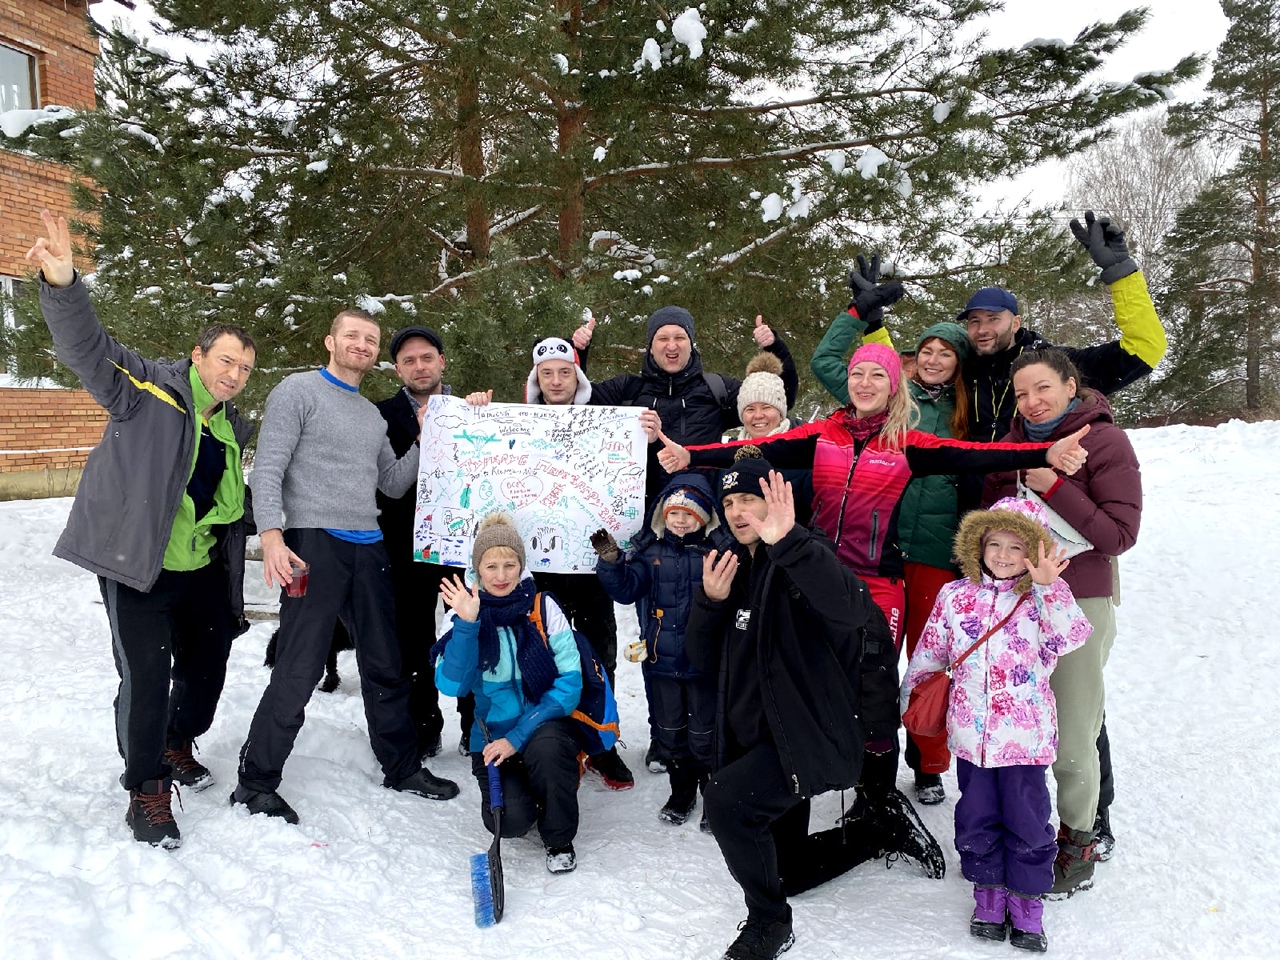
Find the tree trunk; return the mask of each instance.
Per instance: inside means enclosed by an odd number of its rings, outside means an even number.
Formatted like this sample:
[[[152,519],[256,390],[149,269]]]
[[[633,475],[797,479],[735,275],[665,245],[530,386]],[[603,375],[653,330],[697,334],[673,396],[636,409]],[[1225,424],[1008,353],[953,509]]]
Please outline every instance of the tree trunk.
[[[485,174],[480,106],[478,83],[470,70],[464,67],[460,73],[457,90],[460,163],[464,175],[479,181]],[[469,195],[466,205],[466,222],[467,242],[476,263],[487,260],[490,248],[490,218],[482,187],[476,183],[467,185]]]

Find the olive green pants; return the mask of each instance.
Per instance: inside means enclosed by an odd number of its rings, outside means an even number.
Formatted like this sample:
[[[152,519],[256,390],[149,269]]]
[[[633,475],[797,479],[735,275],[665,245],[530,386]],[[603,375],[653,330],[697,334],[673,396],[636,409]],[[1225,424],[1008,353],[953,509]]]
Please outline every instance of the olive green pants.
[[[1097,740],[1104,720],[1105,692],[1103,673],[1116,633],[1115,610],[1110,597],[1076,599],[1094,629],[1085,644],[1060,659],[1050,679],[1057,706],[1059,743],[1053,770],[1057,788],[1057,807],[1060,821],[1074,831],[1092,831],[1099,796],[1100,770]]]

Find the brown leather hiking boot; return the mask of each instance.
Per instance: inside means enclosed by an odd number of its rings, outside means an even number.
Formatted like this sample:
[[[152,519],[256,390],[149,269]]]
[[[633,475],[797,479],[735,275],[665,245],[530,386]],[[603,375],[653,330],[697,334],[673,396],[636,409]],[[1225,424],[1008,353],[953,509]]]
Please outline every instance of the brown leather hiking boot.
[[[215,782],[210,770],[194,758],[192,749],[197,747],[193,741],[182,741],[173,744],[163,752],[163,761],[171,767],[172,779],[180,784],[198,792],[212,786]]]
[[[125,820],[130,827],[136,840],[167,849],[175,849],[181,846],[181,835],[171,810],[171,780],[148,780],[130,791],[130,801]]]
[[[1059,850],[1054,863],[1054,884],[1045,899],[1065,899],[1077,892],[1089,889],[1093,885],[1094,871],[1097,859],[1094,834],[1090,831],[1071,830],[1067,825],[1061,824],[1057,839]]]

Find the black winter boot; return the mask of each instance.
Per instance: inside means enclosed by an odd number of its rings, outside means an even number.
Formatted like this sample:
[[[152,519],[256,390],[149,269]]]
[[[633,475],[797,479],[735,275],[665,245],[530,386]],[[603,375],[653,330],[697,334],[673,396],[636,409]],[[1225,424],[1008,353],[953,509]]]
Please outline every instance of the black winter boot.
[[[169,779],[145,781],[137,787],[130,790],[130,802],[125,818],[136,840],[167,849],[175,849],[181,846],[181,835],[171,810],[172,783]]]
[[[941,775],[935,774],[916,772],[914,778],[917,801],[924,805],[934,805],[942,803],[946,797]]]
[[[199,792],[213,785],[215,781],[209,769],[194,758],[192,749],[198,749],[194,741],[169,741],[168,747],[164,750],[162,759],[171,769],[172,779],[183,786]]]
[[[235,805],[244,805],[251,815],[262,815],[281,819],[290,824],[299,824],[299,816],[288,803],[275,791],[254,791],[238,785],[230,796],[230,804]]]
[[[669,762],[668,773],[672,793],[658,814],[660,820],[673,825],[683,825],[696,807],[698,792],[698,776],[691,763],[687,760],[682,762]]]
[[[929,878],[942,880],[945,876],[945,860],[939,845],[922,821],[907,797],[896,788],[890,790],[887,796],[878,802],[872,802],[872,816],[881,822],[886,838],[886,851],[891,857],[895,854],[919,864]]]
[[[451,800],[459,794],[459,787],[455,782],[435,776],[424,766],[408,777],[394,783],[384,780],[384,785],[399,792],[410,793],[429,799],[444,801]]]
[[[763,922],[749,918],[739,926],[740,934],[724,953],[722,960],[776,960],[794,944],[790,906],[782,917],[767,922]]]
[[[622,790],[631,789],[634,785],[634,776],[614,747],[610,750],[602,753],[590,756],[587,760],[586,766],[601,776],[605,783],[612,790]]]
[[[1096,857],[1098,861],[1105,862],[1111,859],[1115,843],[1115,838],[1109,822],[1109,809],[1100,807],[1097,812],[1094,827]]]

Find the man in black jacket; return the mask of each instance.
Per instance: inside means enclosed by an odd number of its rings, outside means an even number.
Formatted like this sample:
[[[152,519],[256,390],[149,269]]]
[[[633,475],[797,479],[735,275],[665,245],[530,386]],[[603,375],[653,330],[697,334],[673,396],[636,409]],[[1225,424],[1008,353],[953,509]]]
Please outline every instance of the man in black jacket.
[[[409,708],[417,734],[419,757],[435,757],[440,751],[444,723],[428,652],[436,641],[436,611],[440,583],[450,570],[444,565],[415,561],[413,551],[416,499],[416,485],[399,498],[391,498],[378,491],[379,524],[389,558],[396,611],[396,630],[401,650],[403,673],[410,683]],[[434,395],[450,394],[450,387],[442,382],[446,362],[442,339],[433,329],[413,324],[396,332],[390,340],[390,357],[404,386],[395,395],[376,404],[386,423],[387,436],[397,457],[403,456],[419,437],[418,411]],[[465,723],[462,734],[464,743],[470,732],[470,722]]]
[[[247,628],[243,616],[246,491],[240,453],[254,430],[230,402],[244,388],[257,356],[253,339],[240,327],[218,325],[204,330],[189,360],[152,362],[110,338],[99,322],[86,289],[75,272],[66,220],[42,211],[47,232],[26,255],[41,265],[40,305],[60,361],[80,376],[83,386],[112,416],[101,442],[90,454],[65,528],[53,553],[97,575],[111,631],[114,657],[120,682],[114,706],[117,745],[125,764],[121,782],[131,795],[126,820],[137,840],[170,849],[180,846],[181,835],[170,808],[173,781],[198,791],[214,784],[211,772],[192,755],[193,742],[210,728],[222,690],[232,639]]]
[[[725,431],[742,425],[736,407],[741,380],[704,371],[700,354],[694,344],[694,323],[692,315],[683,307],[665,306],[653,313],[647,322],[649,347],[640,374],[622,374],[593,385],[592,405],[639,406],[657,411],[660,429],[675,442],[685,446],[719,442]],[[758,319],[753,333],[759,345],[780,358],[788,408],[795,402],[799,378],[786,343]],[[655,461],[662,444],[650,442],[646,488],[646,516],[652,507],[652,499],[665,485],[667,477]]]
[[[796,525],[790,486],[758,456],[742,456],[720,480],[726,523],[739,545],[734,551],[708,555],[686,631],[686,652],[693,665],[718,679],[715,770],[704,796],[708,822],[734,879],[742,886],[749,913],[741,933],[724,955],[727,960],[763,960],[781,955],[794,941],[788,897],[839,876],[859,863],[893,851],[921,862],[930,875],[940,877],[944,868],[940,849],[893,783],[890,768],[864,769],[864,745],[898,735],[896,654],[887,625],[864,583],[839,563],[829,543]],[[847,818],[843,827],[808,835],[809,798],[828,791],[848,789],[861,781],[868,806],[863,816]]]

